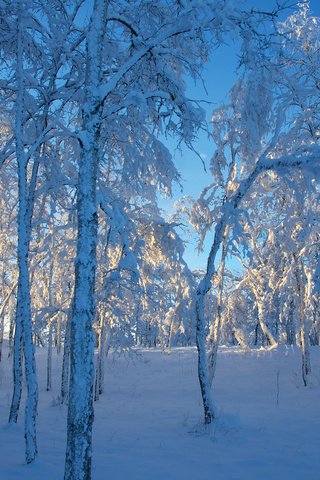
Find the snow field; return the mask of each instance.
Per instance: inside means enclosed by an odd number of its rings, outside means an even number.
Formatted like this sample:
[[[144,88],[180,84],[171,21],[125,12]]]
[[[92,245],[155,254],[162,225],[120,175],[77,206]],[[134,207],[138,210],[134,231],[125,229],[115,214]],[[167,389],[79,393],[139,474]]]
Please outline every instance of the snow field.
[[[167,354],[157,350],[138,350],[133,361],[125,357],[111,356],[106,360],[106,373],[105,392],[95,404],[93,460],[93,480],[288,480],[320,480],[320,457],[319,453],[320,423],[319,395],[320,391],[320,353],[317,348],[312,349],[313,383],[305,389],[300,378],[300,353],[298,349],[258,350],[245,353],[238,349],[222,347],[220,351],[213,390],[217,411],[217,421],[208,429],[202,423],[202,409],[197,377],[197,357],[195,348],[178,348]],[[55,356],[53,367],[53,391],[45,391],[46,350],[38,350],[37,359],[39,382],[38,448],[39,456],[35,463],[27,466],[24,461],[23,413],[17,426],[7,426],[7,420],[11,397],[11,361],[4,356],[0,369],[0,455],[2,464],[0,480],[58,480],[63,478],[66,431],[66,408],[58,403],[61,369],[61,358]]]

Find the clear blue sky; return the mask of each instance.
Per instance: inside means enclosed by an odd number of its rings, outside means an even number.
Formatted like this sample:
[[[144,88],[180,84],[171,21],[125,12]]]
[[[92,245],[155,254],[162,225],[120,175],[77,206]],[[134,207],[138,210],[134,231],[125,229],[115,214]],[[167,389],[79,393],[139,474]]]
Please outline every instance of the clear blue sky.
[[[237,46],[230,41],[229,44],[222,47],[213,54],[211,59],[205,68],[204,77],[207,93],[204,89],[201,84],[195,86],[190,81],[188,92],[189,98],[203,99],[210,103],[205,106],[207,114],[207,121],[210,123],[211,111],[226,99],[227,94],[236,77],[235,71],[237,66]],[[182,153],[174,152],[176,166],[182,175],[183,183],[183,194],[177,188],[174,197],[174,198],[167,201],[161,201],[161,207],[170,212],[174,202],[182,195],[191,195],[197,198],[204,187],[213,181],[210,172],[206,173],[198,157],[187,149],[183,149]],[[207,257],[213,237],[209,233],[205,246],[204,252],[200,254],[196,251],[196,239],[187,239],[188,243],[186,249],[185,258],[191,269],[205,269]],[[198,140],[195,144],[195,149],[202,155],[207,166],[208,166],[215,147],[205,134],[199,134]],[[272,0],[246,0],[246,5],[263,10],[271,10],[276,1]],[[313,14],[320,16],[320,0],[311,0],[310,4]],[[295,0],[287,3],[293,4]],[[173,148],[171,142],[169,147]]]

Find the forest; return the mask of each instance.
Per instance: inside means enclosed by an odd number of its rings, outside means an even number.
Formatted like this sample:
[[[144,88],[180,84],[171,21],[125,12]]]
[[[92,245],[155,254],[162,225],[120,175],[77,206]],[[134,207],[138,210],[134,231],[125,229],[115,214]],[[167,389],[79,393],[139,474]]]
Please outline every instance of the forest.
[[[106,452],[104,460],[95,460],[95,453],[118,426],[107,427],[121,402],[119,378],[132,387],[124,391],[129,402],[139,398],[136,412],[144,418],[142,389],[148,384],[163,388],[146,400],[145,412],[156,410],[155,422],[164,428],[167,419],[160,416],[161,405],[169,405],[165,389],[174,390],[176,382],[186,398],[172,397],[172,403],[180,413],[186,405],[184,422],[202,444],[196,463],[205,465],[199,480],[210,478],[211,465],[200,460],[202,454],[208,459],[215,440],[224,462],[222,438],[240,427],[223,423],[217,401],[228,406],[235,390],[225,393],[227,375],[238,385],[237,368],[245,365],[266,392],[261,405],[272,390],[275,413],[266,401],[265,411],[281,425],[287,417],[279,414],[285,396],[297,395],[316,423],[319,391],[320,297],[319,177],[320,149],[320,20],[312,11],[313,2],[207,0],[0,0],[0,260],[0,425],[4,459],[15,454],[11,450],[23,440],[24,460],[6,467],[4,480],[16,478],[62,478],[62,473],[41,464],[45,412],[56,408],[60,454],[65,480],[118,479],[192,479],[200,467],[180,470],[182,459],[171,473],[153,470],[168,435],[158,442],[158,452],[146,470],[99,473],[110,463]],[[208,119],[204,99],[189,97],[188,82],[202,84],[207,63],[215,64],[215,54],[226,45],[237,45],[238,57],[234,82],[223,103],[213,105]],[[201,131],[212,143],[212,154],[207,166],[207,183],[196,199],[182,192],[170,214],[160,207],[161,198],[171,198],[177,185],[183,186],[183,171],[178,170],[170,144],[194,157],[194,170],[206,167],[195,144]],[[317,480],[315,454],[311,449],[294,471],[274,476],[254,470],[251,476],[217,469],[215,479],[302,478]],[[207,252],[207,269],[191,270],[185,258],[187,236],[196,238],[198,249]],[[181,432],[169,448],[195,449]],[[247,378],[236,387],[239,395],[253,387]],[[142,425],[132,423],[128,415],[127,425],[131,433]],[[316,431],[309,427],[312,440],[319,441]],[[265,382],[255,370],[260,363]],[[101,402],[111,402],[104,411]],[[129,447],[121,443],[118,452]]]

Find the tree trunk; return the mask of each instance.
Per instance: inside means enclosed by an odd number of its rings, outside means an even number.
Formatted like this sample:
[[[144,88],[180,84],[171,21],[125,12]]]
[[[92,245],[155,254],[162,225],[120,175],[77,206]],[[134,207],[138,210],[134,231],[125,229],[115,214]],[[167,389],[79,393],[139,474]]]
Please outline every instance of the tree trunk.
[[[0,310],[0,323],[1,321],[0,328],[0,362],[2,359],[2,351],[4,335],[5,321],[5,316],[7,307],[8,305],[8,313],[7,311],[9,318],[11,313],[10,309],[10,305],[11,297],[17,285],[15,281],[9,292],[4,299]]]
[[[53,322],[51,319],[49,327],[48,340],[48,344],[47,365],[47,382],[46,391],[50,391],[52,387],[52,353],[53,333]]]
[[[208,377],[209,385],[211,388],[215,372],[220,338],[221,326],[222,301],[224,281],[224,275],[225,263],[227,252],[227,237],[229,229],[227,227],[223,238],[222,251],[221,261],[220,266],[218,290],[216,311],[214,321],[210,328],[209,338],[209,342],[210,348],[207,356],[208,372]]]
[[[299,307],[300,331],[301,352],[302,356],[302,362],[301,367],[302,379],[305,386],[309,385],[308,384],[308,376],[311,372],[311,367],[310,352],[309,341],[308,336],[306,332],[305,320],[306,312],[306,308],[305,304],[308,302],[307,295],[307,290],[304,286],[304,283],[301,277],[303,267],[300,267],[296,254],[293,255],[295,266],[295,274],[297,287]]]
[[[21,392],[21,337],[23,346],[27,392],[25,408],[25,422],[26,462],[31,463],[37,455],[36,424],[38,393],[34,346],[32,340],[32,326],[30,300],[29,262],[28,258],[31,229],[32,208],[30,195],[28,195],[27,164],[27,158],[24,151],[23,132],[24,98],[25,90],[24,86],[23,55],[22,24],[21,20],[22,6],[20,4],[18,15],[17,56],[17,79],[18,87],[17,91],[15,128],[16,132],[16,150],[18,169],[18,184],[19,198],[18,221],[18,251],[17,256],[19,277],[18,278],[17,305],[14,356],[14,381],[18,383],[14,385],[14,390],[10,413],[9,421],[17,421]]]
[[[214,418],[214,407],[208,380],[208,376],[206,358],[204,332],[204,300],[205,296],[211,287],[211,283],[216,271],[215,266],[215,261],[222,242],[226,235],[231,218],[232,218],[246,193],[264,168],[263,165],[256,165],[254,171],[244,180],[240,184],[238,188],[224,203],[221,217],[215,228],[214,238],[208,258],[206,273],[200,283],[197,291],[196,306],[196,341],[198,353],[198,374],[203,403],[205,417],[204,419],[205,423],[211,423]]]
[[[16,322],[13,349],[13,392],[9,416],[9,423],[17,423],[20,405],[22,389],[22,327],[21,322]]]
[[[208,376],[205,344],[204,321],[204,304],[203,306],[205,293],[199,290],[197,294],[196,305],[197,320],[196,325],[196,342],[198,353],[198,375],[204,410],[204,423],[208,424],[212,423],[215,417],[215,410],[211,394]]]
[[[75,287],[70,336],[70,380],[67,427],[67,444],[64,480],[91,480],[91,472],[93,408],[94,354],[94,347],[93,324],[95,316],[95,284],[97,227],[98,221],[96,195],[96,184],[99,155],[99,140],[101,124],[101,107],[99,93],[101,74],[102,53],[108,1],[104,0],[95,0],[87,39],[86,62],[86,76],[84,106],[82,114],[82,123],[81,150],[79,164],[77,202],[78,223],[77,252],[75,263]]]
[[[287,344],[290,345],[294,345],[295,341],[295,337],[294,316],[294,302],[291,298],[289,305],[288,316],[285,323],[286,333]]]
[[[103,394],[104,390],[104,366],[106,354],[109,347],[107,344],[107,340],[109,339],[110,331],[110,327],[106,327],[105,320],[104,311],[103,311],[100,318],[100,325],[98,345],[98,352],[96,364],[95,387],[95,393],[94,398],[96,402],[99,398],[99,395]]]
[[[10,299],[8,315],[9,317],[9,325],[8,346],[8,358],[12,356],[13,350],[14,330],[15,324],[15,320],[16,302],[15,297],[13,294]]]
[[[67,316],[66,327],[65,332],[64,345],[62,365],[61,388],[60,398],[61,404],[66,404],[68,400],[69,390],[69,383],[70,361],[70,332],[71,318],[72,312],[70,311]]]
[[[277,347],[278,343],[277,342],[273,336],[264,319],[264,304],[263,299],[257,299],[258,316],[259,324],[263,334],[265,335],[271,348],[273,348]]]
[[[55,338],[55,345],[58,356],[61,352],[61,313],[59,313],[57,319],[56,323]]]

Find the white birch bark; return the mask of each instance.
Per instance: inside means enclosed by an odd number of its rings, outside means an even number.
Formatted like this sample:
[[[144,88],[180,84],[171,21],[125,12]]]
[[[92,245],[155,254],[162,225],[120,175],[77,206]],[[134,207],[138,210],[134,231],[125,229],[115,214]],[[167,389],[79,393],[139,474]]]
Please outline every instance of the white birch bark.
[[[208,369],[208,377],[210,388],[211,388],[215,373],[219,343],[220,339],[221,324],[222,302],[225,264],[227,253],[227,240],[229,232],[229,226],[226,227],[222,237],[222,249],[220,266],[217,301],[216,311],[214,321],[210,328],[208,339],[210,347],[207,357]],[[236,156],[234,148],[230,145],[231,162],[229,166],[228,176],[225,189],[225,192],[222,204],[223,207],[231,194],[236,174]]]
[[[217,358],[220,339],[221,327],[222,301],[224,281],[224,275],[225,263],[227,251],[227,243],[228,227],[226,233],[223,240],[221,261],[220,265],[218,290],[216,311],[214,321],[210,328],[209,336],[208,340],[210,348],[207,356],[208,372],[208,379],[210,388],[211,388],[216,368]]]
[[[77,208],[78,216],[77,254],[75,262],[75,287],[73,309],[71,324],[71,343],[70,381],[68,411],[66,460],[64,480],[91,480],[91,474],[93,404],[93,392],[94,370],[93,356],[94,352],[93,322],[95,315],[95,274],[96,268],[97,214],[96,189],[97,171],[99,155],[99,139],[101,124],[101,103],[98,94],[101,81],[101,70],[103,42],[106,22],[108,0],[95,0],[87,39],[86,62],[85,96],[82,117],[81,151],[79,163]]]
[[[208,376],[205,342],[204,323],[204,299],[207,292],[205,289],[205,285],[201,285],[198,289],[196,303],[196,313],[197,317],[196,328],[196,342],[198,354],[198,376],[202,398],[204,411],[204,423],[208,424],[212,423],[215,417],[215,409],[211,393]]]
[[[21,365],[21,338],[22,340],[25,364],[25,371],[27,390],[27,395],[25,407],[25,435],[26,449],[25,454],[27,463],[31,463],[37,455],[36,424],[38,393],[34,347],[32,339],[32,327],[30,299],[29,258],[28,260],[31,228],[32,209],[30,205],[30,198],[28,194],[27,163],[27,157],[24,151],[23,132],[24,98],[25,93],[23,63],[23,40],[22,35],[23,29],[21,15],[22,5],[19,5],[17,28],[17,67],[16,71],[17,79],[16,119],[15,123],[16,137],[16,152],[18,168],[18,183],[19,199],[18,222],[18,269],[19,273],[18,282],[17,301],[15,343],[14,354],[14,377],[15,383],[9,421],[17,421],[18,411],[21,394],[21,380],[22,376]]]

